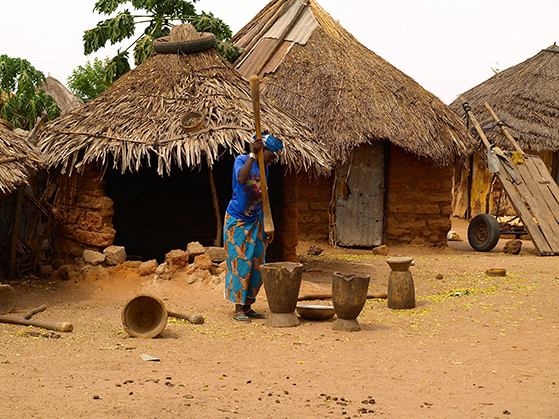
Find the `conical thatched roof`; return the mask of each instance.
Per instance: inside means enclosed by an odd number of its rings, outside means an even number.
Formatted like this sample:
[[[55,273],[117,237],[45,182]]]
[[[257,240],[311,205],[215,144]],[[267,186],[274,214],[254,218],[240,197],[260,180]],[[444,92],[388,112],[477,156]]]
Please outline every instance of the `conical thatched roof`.
[[[460,95],[470,104],[477,119],[483,127],[490,127],[495,123],[483,105],[486,101],[506,126],[522,149],[537,152],[559,150],[559,47],[555,44],[523,62],[498,73],[484,82]],[[511,145],[503,135],[489,135],[490,140],[500,147],[510,149]],[[449,106],[460,115],[465,115],[461,101],[457,99]]]
[[[327,140],[336,159],[345,160],[356,145],[386,139],[412,153],[430,158],[440,164],[449,164],[456,155],[464,155],[471,143],[463,123],[444,103],[413,80],[361,44],[313,0],[273,0],[233,37],[233,42],[246,50],[235,66],[245,78],[254,73],[265,76],[263,94],[279,106],[291,112],[310,125],[317,136]]]
[[[61,116],[72,110],[83,105],[82,100],[77,97],[70,92],[65,86],[56,79],[50,76],[46,78],[46,82],[37,89],[39,90],[43,90],[54,99],[57,103],[61,111]]]
[[[87,162],[99,161],[106,162],[111,155],[114,160],[114,166],[122,171],[136,170],[150,158],[156,156],[158,173],[170,172],[173,159],[180,166],[195,167],[205,162],[211,167],[222,153],[238,154],[246,151],[254,133],[253,111],[249,84],[212,49],[191,53],[156,54],[120,78],[102,95],[79,108],[47,124],[39,139],[39,147],[47,156],[48,166],[61,166],[62,172],[80,170]],[[285,149],[281,162],[298,171],[322,172],[329,169],[329,159],[322,145],[313,139],[311,131],[295,118],[260,97],[262,126],[284,142]],[[205,120],[202,129],[187,132],[181,124],[182,118],[192,111],[203,114]],[[199,36],[190,25],[181,25],[173,28],[170,38],[171,42],[182,42]]]
[[[17,188],[20,184],[27,184],[30,171],[42,166],[42,158],[38,150],[27,142],[26,138],[15,133],[9,123],[0,119],[0,192],[3,194],[11,192]]]

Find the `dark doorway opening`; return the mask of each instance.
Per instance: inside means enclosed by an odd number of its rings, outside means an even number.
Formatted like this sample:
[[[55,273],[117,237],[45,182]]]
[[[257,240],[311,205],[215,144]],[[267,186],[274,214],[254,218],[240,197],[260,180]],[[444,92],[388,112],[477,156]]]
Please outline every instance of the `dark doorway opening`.
[[[114,244],[125,247],[130,259],[145,260],[156,259],[159,263],[163,262],[167,253],[175,249],[185,250],[189,242],[198,241],[204,246],[213,246],[217,235],[217,220],[215,214],[208,167],[206,165],[192,170],[174,165],[170,175],[159,176],[154,167],[142,167],[138,172],[121,174],[120,171],[108,169],[105,175],[106,184],[105,193],[114,201],[114,212],[113,223],[116,234]],[[222,220],[232,193],[231,181],[233,157],[226,157],[212,166]]]

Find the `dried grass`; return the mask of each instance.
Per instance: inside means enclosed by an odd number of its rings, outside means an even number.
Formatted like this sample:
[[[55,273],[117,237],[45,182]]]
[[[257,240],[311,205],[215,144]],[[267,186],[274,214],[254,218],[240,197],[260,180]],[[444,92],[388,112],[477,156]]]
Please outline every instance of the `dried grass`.
[[[290,111],[311,126],[316,136],[326,141],[330,151],[337,161],[343,161],[349,158],[353,149],[362,144],[386,139],[412,153],[429,158],[441,165],[451,164],[456,156],[464,156],[472,149],[473,141],[461,120],[437,97],[423,88],[414,80],[365,47],[319,6],[315,0],[309,0],[310,6],[319,26],[305,45],[295,44],[274,73],[267,74],[263,80],[266,86],[263,90],[264,95],[283,109]],[[277,18],[276,11],[292,0],[273,0],[232,39],[242,48],[265,34],[265,20]]]
[[[559,112],[557,91],[559,84],[559,47],[555,44],[521,63],[500,72],[479,85],[469,90],[461,95],[467,100],[478,120],[483,127],[490,127],[495,123],[483,105],[486,101],[505,124],[522,149],[535,152],[554,151],[559,150]],[[498,129],[493,133],[486,133],[491,142],[505,149],[510,149],[511,145],[505,137],[499,134]],[[460,99],[456,99],[450,106],[458,115],[465,115]]]
[[[21,184],[28,184],[29,174],[38,168],[42,167],[43,163],[41,154],[31,145],[27,142],[26,138],[17,134],[13,131],[7,128],[4,124],[0,123],[0,192],[4,194],[12,192]]]
[[[125,171],[137,171],[142,164],[150,164],[152,157],[157,160],[158,174],[170,173],[172,160],[180,167],[194,167],[206,163],[210,167],[224,154],[236,155],[246,152],[254,132],[253,112],[249,84],[213,50],[205,51],[187,54],[156,54],[118,80],[101,96],[68,114],[48,123],[39,138],[39,147],[47,156],[47,165],[60,167],[62,173],[82,170],[90,162],[107,163],[112,155],[115,168]],[[309,128],[261,97],[261,114],[262,126],[284,142],[285,149],[281,163],[298,172],[327,173],[331,166],[324,145],[314,139]],[[186,132],[181,125],[181,118],[191,111],[200,112],[206,117],[202,130]]]

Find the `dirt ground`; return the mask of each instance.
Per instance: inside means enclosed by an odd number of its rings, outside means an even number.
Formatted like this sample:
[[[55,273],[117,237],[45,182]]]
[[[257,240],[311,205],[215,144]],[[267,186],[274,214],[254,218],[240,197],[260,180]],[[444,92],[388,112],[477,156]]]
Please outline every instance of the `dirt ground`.
[[[52,333],[43,329],[0,323],[0,418],[294,418],[559,418],[559,278],[557,257],[539,257],[528,240],[519,255],[502,254],[504,239],[491,253],[475,253],[466,242],[466,223],[455,219],[453,228],[465,240],[450,243],[448,249],[406,247],[390,248],[390,256],[410,256],[414,258],[413,274],[417,307],[409,310],[390,310],[385,299],[369,299],[358,320],[364,330],[357,332],[332,331],[333,321],[301,321],[300,327],[270,328],[261,319],[245,325],[232,321],[232,305],[223,299],[223,285],[196,283],[188,285],[183,281],[143,279],[131,271],[120,271],[107,280],[90,282],[78,281],[56,282],[49,279],[31,279],[12,283],[19,301],[11,317],[19,317],[32,308],[45,304],[48,308],[32,317],[37,320],[72,322],[73,332],[54,332],[54,337],[32,337],[27,332]],[[300,294],[331,292],[332,272],[365,273],[371,276],[369,292],[386,292],[389,272],[385,256],[372,255],[370,251],[326,247],[322,256],[306,256],[309,243],[300,243],[299,254],[305,269]],[[168,310],[203,315],[206,323],[197,326],[171,317],[161,336],[153,339],[130,338],[123,328],[120,311],[127,301],[141,292],[162,298]],[[263,289],[254,308],[261,312],[270,313]],[[505,268],[507,277],[490,277],[484,273],[490,268]],[[142,355],[154,356],[158,361],[143,360]]]

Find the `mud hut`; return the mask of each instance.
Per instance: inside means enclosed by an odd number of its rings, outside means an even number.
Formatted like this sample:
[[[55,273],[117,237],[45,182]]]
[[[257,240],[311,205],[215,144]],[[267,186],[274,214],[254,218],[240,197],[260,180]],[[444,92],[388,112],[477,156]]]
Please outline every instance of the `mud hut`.
[[[43,162],[40,152],[37,149],[27,142],[25,136],[20,134],[13,130],[13,126],[6,121],[0,119],[0,196],[8,194],[16,190],[19,185],[28,184],[30,176],[36,169],[42,166]]]
[[[244,78],[257,73],[262,79],[264,96],[301,119],[313,129],[315,136],[326,142],[329,151],[336,161],[336,169],[333,176],[310,182],[302,176],[299,182],[300,196],[307,197],[299,205],[299,232],[307,239],[329,239],[332,244],[367,247],[399,242],[438,245],[446,243],[446,234],[450,228],[453,164],[455,157],[466,154],[470,141],[463,122],[443,103],[413,80],[360,43],[313,0],[273,0],[233,37],[235,44],[245,50],[235,65]]]
[[[21,273],[28,270],[38,262],[44,226],[48,221],[48,215],[33,193],[33,189],[28,186],[33,183],[35,172],[43,166],[43,158],[37,149],[28,142],[23,130],[13,130],[13,126],[0,118],[0,252],[3,256],[0,260],[0,278],[6,278],[13,279],[17,271]]]
[[[559,87],[559,47],[554,44],[521,63],[499,72],[484,82],[461,94],[471,107],[482,127],[487,128],[486,135],[492,144],[506,150],[513,150],[509,141],[503,136],[484,106],[485,101],[489,104],[525,153],[539,155],[556,181],[559,180],[558,160],[559,140],[559,97],[557,91]],[[487,210],[487,197],[492,177],[488,172],[486,160],[477,152],[457,164],[453,215],[464,218],[469,218]],[[450,104],[450,108],[462,117],[465,113],[460,100],[457,99]],[[489,200],[489,212],[493,207],[499,193],[496,189],[493,198]],[[510,214],[514,211],[509,207],[503,206]]]
[[[61,83],[55,77],[48,76],[43,84],[36,90],[43,90],[56,101],[61,111],[61,115],[63,115],[74,109],[83,105],[83,101],[73,94]]]
[[[47,156],[47,165],[59,170],[59,188],[54,203],[60,215],[57,220],[55,246],[59,258],[67,260],[81,254],[84,248],[99,249],[112,244],[125,246],[129,255],[145,260],[156,258],[160,262],[171,249],[185,249],[189,242],[198,241],[204,246],[221,245],[222,219],[231,195],[231,179],[234,157],[247,151],[254,132],[253,112],[249,85],[206,41],[208,36],[199,34],[189,25],[174,26],[169,37],[156,41],[154,54],[140,65],[120,78],[98,98],[47,124],[39,139],[39,147]],[[284,142],[285,150],[280,163],[271,167],[269,193],[276,226],[276,259],[294,260],[297,235],[295,173],[310,170],[318,174],[329,168],[328,157],[307,127],[263,98],[261,102],[262,128],[268,130]]]

